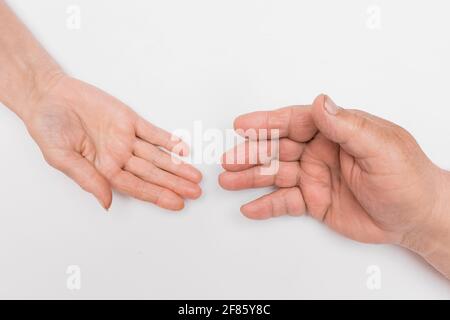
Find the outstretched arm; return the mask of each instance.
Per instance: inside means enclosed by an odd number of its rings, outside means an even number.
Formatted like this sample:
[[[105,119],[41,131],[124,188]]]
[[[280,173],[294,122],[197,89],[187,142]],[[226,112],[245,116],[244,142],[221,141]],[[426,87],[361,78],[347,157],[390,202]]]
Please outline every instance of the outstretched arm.
[[[200,196],[201,191],[198,185],[201,179],[201,173],[190,165],[177,161],[171,154],[185,155],[188,151],[182,141],[138,116],[133,110],[120,101],[97,88],[66,75],[60,67],[40,45],[4,2],[0,0],[0,101],[18,115],[24,122],[29,132],[39,146],[47,162],[73,179],[84,189],[93,194],[106,209],[110,207],[112,199],[112,189],[155,204],[166,209],[177,210],[183,209],[185,198],[194,199]]]

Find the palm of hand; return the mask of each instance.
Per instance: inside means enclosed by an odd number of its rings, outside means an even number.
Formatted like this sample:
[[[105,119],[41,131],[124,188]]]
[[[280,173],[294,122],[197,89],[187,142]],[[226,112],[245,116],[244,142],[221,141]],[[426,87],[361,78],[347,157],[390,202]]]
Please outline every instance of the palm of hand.
[[[187,152],[186,146],[179,140],[175,139],[168,133],[152,125],[141,118],[123,103],[94,87],[72,78],[63,78],[44,96],[37,102],[28,118],[27,124],[29,131],[40,147],[46,159],[51,165],[65,173],[79,183],[82,187],[96,196],[105,208],[109,207],[112,199],[111,187],[142,200],[153,202],[164,208],[177,210],[183,207],[183,198],[196,198],[201,194],[197,184],[201,178],[200,172],[187,164],[175,163],[170,155],[159,147],[182,154]]]
[[[395,222],[389,218],[383,221],[381,215],[387,209],[373,207],[373,203],[387,203],[384,188],[376,188],[375,181],[379,178],[378,184],[385,187],[388,181],[383,181],[383,176],[377,177],[368,175],[363,171],[355,158],[351,156],[337,144],[330,141],[319,133],[306,145],[300,160],[299,171],[300,179],[299,186],[310,214],[315,218],[322,221],[341,234],[358,241],[374,243],[382,243],[390,241],[394,236],[391,232],[395,231]],[[401,190],[388,188],[395,194]],[[374,198],[378,200],[375,202],[370,200]]]

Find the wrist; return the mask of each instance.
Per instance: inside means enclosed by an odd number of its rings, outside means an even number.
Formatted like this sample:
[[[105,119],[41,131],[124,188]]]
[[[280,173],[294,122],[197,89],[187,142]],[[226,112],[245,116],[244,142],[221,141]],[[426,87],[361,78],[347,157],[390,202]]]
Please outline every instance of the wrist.
[[[58,65],[14,14],[4,2],[0,0],[0,65],[2,66],[0,74],[0,102],[9,108],[20,117],[24,119],[29,110],[40,98],[58,75],[63,73],[61,69]]]
[[[450,172],[437,168],[436,175],[436,188],[432,191],[436,193],[436,200],[432,207],[433,209],[424,220],[419,223],[416,228],[404,235],[401,245],[412,251],[416,252],[443,274],[450,279]]]
[[[5,104],[13,111],[26,123],[27,121],[35,110],[39,103],[65,74],[60,67],[53,63],[44,63],[36,68],[30,68],[24,71],[21,77],[21,81],[18,81],[15,86],[15,90],[13,90],[11,95],[6,99]]]

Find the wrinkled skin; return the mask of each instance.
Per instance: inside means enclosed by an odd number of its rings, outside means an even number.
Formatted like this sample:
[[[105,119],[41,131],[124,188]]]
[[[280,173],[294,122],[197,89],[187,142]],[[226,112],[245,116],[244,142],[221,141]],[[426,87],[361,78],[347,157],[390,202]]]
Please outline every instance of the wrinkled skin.
[[[268,112],[255,112],[238,117],[235,122],[236,129],[280,129],[279,157],[280,163],[278,172],[273,175],[261,174],[261,165],[252,165],[249,160],[237,165],[237,157],[252,158],[243,154],[258,150],[257,143],[253,149],[248,140],[245,147],[237,147],[225,154],[223,167],[227,170],[218,179],[222,187],[229,190],[237,190],[249,188],[275,186],[277,190],[245,205],[241,209],[244,215],[253,219],[265,219],[286,214],[301,215],[307,212],[336,231],[354,240],[373,243],[393,243],[402,244],[413,243],[417,246],[416,235],[421,234],[428,226],[444,220],[441,211],[441,189],[447,185],[447,173],[437,167],[427,158],[411,135],[395,124],[360,111],[337,108],[334,115],[326,111],[325,102],[328,98],[320,95],[311,106],[290,107]]]
[[[191,166],[177,161],[168,152],[173,151],[182,156],[188,152],[187,146],[164,130],[156,127],[140,117],[131,109],[113,97],[90,85],[65,75],[59,75],[54,78],[46,91],[35,98],[33,105],[28,106],[24,121],[30,133],[37,143],[49,164],[68,175],[87,191],[95,195],[104,208],[109,208],[112,200],[112,188],[136,198],[153,203],[161,207],[172,210],[179,210],[183,208],[185,199],[195,199],[200,196],[201,190],[198,185],[201,179],[201,173]]]

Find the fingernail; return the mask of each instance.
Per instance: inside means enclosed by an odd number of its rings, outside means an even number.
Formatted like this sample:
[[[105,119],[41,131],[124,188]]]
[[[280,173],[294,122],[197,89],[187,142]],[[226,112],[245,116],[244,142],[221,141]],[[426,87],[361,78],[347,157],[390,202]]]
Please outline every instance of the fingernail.
[[[336,115],[339,109],[339,108],[333,101],[330,97],[326,96],[325,97],[324,107],[325,109],[330,115]]]
[[[107,213],[108,213],[110,208],[104,204],[101,200],[98,199],[98,201],[101,206],[105,211]]]

